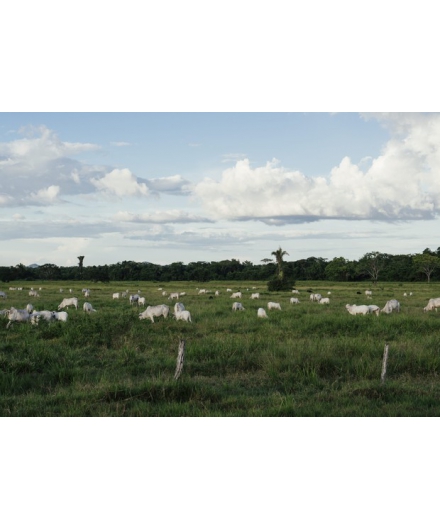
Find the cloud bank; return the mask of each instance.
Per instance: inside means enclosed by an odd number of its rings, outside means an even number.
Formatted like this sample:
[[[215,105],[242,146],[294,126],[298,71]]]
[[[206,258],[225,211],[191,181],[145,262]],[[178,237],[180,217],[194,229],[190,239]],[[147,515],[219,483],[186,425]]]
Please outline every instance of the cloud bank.
[[[365,157],[356,165],[347,156],[325,176],[308,177],[298,170],[294,171],[282,167],[276,159],[263,166],[252,168],[248,158],[239,161],[232,167],[223,171],[220,180],[205,179],[196,186],[194,192],[206,209],[218,219],[241,220],[257,220],[274,225],[309,222],[325,219],[332,219],[392,221],[423,219],[433,219],[438,215],[440,206],[440,115],[381,115],[381,122],[390,129],[392,136],[377,159]]]

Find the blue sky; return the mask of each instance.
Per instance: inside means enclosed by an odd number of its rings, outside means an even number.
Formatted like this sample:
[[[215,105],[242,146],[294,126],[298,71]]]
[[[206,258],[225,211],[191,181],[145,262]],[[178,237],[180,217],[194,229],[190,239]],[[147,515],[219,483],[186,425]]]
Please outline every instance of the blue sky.
[[[0,206],[1,238],[8,243],[0,258],[3,265],[40,263],[75,264],[77,254],[86,255],[85,264],[106,264],[124,260],[147,261],[164,264],[176,261],[216,261],[233,258],[258,263],[279,245],[288,251],[291,259],[311,257],[359,259],[365,252],[416,253],[427,247],[437,248],[439,193],[439,153],[440,114],[404,113],[381,114],[292,112],[224,113],[81,112],[53,113],[0,113]]]

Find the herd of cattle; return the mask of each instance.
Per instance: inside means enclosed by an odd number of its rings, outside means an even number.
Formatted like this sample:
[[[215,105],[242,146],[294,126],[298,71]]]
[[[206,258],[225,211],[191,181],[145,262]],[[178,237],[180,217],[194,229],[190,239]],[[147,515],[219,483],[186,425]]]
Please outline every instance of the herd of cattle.
[[[78,309],[78,297],[63,298],[56,311],[46,310],[36,311],[31,304],[27,304],[26,308],[22,309],[11,308],[0,310],[0,315],[8,319],[7,329],[15,322],[28,322],[37,326],[40,320],[49,321],[58,321],[67,322],[68,312],[62,310],[71,307]],[[351,315],[360,315],[374,314],[378,316],[382,313],[389,314],[395,311],[400,312],[400,304],[395,298],[387,301],[383,308],[373,304],[351,305],[346,303],[345,308]],[[154,324],[154,317],[163,316],[165,320],[170,312],[170,307],[165,304],[147,306],[145,310],[139,314],[139,320],[148,319]],[[127,290],[123,292],[111,294],[113,299],[128,298],[130,305],[145,306],[146,300],[140,293],[129,295]],[[183,303],[176,301],[172,315],[177,320],[192,322],[191,314],[185,307]],[[320,304],[330,304],[330,298],[317,293],[310,293],[310,302],[316,302]],[[440,298],[431,298],[423,309],[426,312],[440,307]],[[168,296],[168,300],[178,300],[187,293],[172,292],[168,294],[163,288],[159,288],[163,296]],[[267,303],[267,310],[281,310],[281,303],[271,301]],[[92,313],[96,311],[90,302],[83,302],[83,312]],[[241,299],[243,295],[242,291],[234,292],[230,289],[226,289],[232,299]],[[233,302],[232,311],[241,311],[246,310],[241,302]],[[257,318],[267,318],[267,314],[264,308],[260,307],[257,311]],[[40,296],[39,292],[31,288],[28,295],[36,298]],[[83,296],[89,298],[91,293],[90,289],[82,289]],[[260,293],[251,293],[250,300],[260,299]],[[203,289],[197,289],[199,295],[202,294],[209,295],[210,291]],[[295,297],[290,297],[290,304],[297,304],[301,302]],[[372,298],[372,290],[365,290],[366,298]],[[0,291],[0,299],[7,299],[6,292]],[[299,294],[298,289],[293,289],[291,294]],[[221,292],[215,291],[214,296],[219,296]],[[407,292],[402,295],[407,297]],[[17,288],[9,288],[13,291]],[[361,294],[358,290],[357,294]]]

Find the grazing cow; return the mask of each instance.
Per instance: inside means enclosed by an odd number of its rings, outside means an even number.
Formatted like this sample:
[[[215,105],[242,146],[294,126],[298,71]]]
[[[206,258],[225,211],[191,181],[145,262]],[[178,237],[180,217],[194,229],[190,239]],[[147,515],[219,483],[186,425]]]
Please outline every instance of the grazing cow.
[[[292,294],[299,294],[299,290],[295,289],[293,289],[292,292]]]
[[[11,308],[7,313],[7,317],[9,321],[6,327],[7,329],[10,327],[13,322],[30,322],[30,314],[25,310],[17,310],[16,308],[12,307]]]
[[[392,299],[392,300],[387,301],[385,305],[381,310],[381,312],[388,314],[392,313],[393,311],[400,312],[400,304],[396,299]]]
[[[431,311],[432,311],[434,308],[437,313],[437,308],[440,307],[440,298],[431,298],[433,299],[429,299],[427,306],[424,308],[424,312]]]
[[[240,292],[236,292],[234,293],[229,297],[232,298],[240,298],[241,300],[242,296],[242,293]]]
[[[365,295],[368,296],[372,296],[372,294],[373,294],[371,290],[365,290]]]
[[[191,315],[189,311],[185,310],[181,311],[178,311],[175,315],[176,320],[182,320],[188,322],[192,322]]]
[[[176,299],[178,300],[179,298],[179,293],[177,292],[173,292],[172,294],[171,292],[168,298],[169,300]]]
[[[326,298],[321,298],[318,303],[321,304],[330,304],[330,300],[327,296]]]
[[[276,309],[281,310],[281,308],[280,303],[270,302],[269,301],[267,305],[268,309],[269,310]]]
[[[62,310],[61,309],[67,308],[70,306],[74,306],[77,310],[78,308],[78,298],[74,297],[72,298],[64,298],[63,300],[58,307],[58,311]]]
[[[216,291],[215,292],[215,296],[219,296],[220,292],[218,290]]]
[[[31,319],[30,317],[31,324],[36,325],[38,325],[40,319],[50,322],[54,320],[55,320],[53,311],[44,310],[42,311],[33,311],[31,314]]]
[[[138,306],[144,306],[146,301],[145,297],[139,297],[137,303],[138,301]]]
[[[2,291],[0,291],[0,298],[2,298],[6,299],[7,297],[7,295]]]
[[[227,287],[226,292],[232,292],[232,289],[228,288]]]
[[[257,317],[260,318],[268,318],[268,317],[264,308],[259,308],[257,311]]]
[[[174,310],[173,312],[174,316],[175,316],[177,312],[185,311],[185,307],[183,303],[177,302],[174,306]]]
[[[380,308],[376,305],[368,305],[369,311],[371,313],[375,313],[378,318],[380,313]]]
[[[132,294],[134,295],[130,295],[129,300],[131,306],[134,302],[138,303],[139,297],[139,295],[137,294]]]
[[[122,298],[126,298],[127,296],[127,292],[125,291],[121,293]]]
[[[253,293],[252,295],[251,293],[250,299],[259,299],[260,297],[260,293]]]
[[[300,303],[298,298],[296,298],[292,297],[291,299],[290,297],[290,303],[292,304],[296,304]]]
[[[119,292],[117,293],[113,293],[112,298],[113,299],[118,299],[120,298],[120,294]]]
[[[67,322],[68,317],[68,313],[64,311],[59,312],[55,312],[54,310],[53,314],[54,320],[58,321]]]
[[[310,295],[310,299],[312,302],[315,301],[319,302],[322,297],[322,295],[318,293],[313,293]]]
[[[90,303],[86,302],[83,305],[83,311],[88,313],[95,312],[96,312],[96,308],[95,310]]]
[[[156,317],[163,316],[165,320],[168,316],[169,312],[169,306],[165,305],[166,304],[162,304],[160,305],[152,306],[148,306],[145,311],[139,314],[139,318],[140,320],[149,318],[152,322],[153,324],[154,322],[154,317]]]
[[[180,296],[186,296],[186,292],[182,292],[181,291]]]
[[[39,293],[36,291],[32,289],[29,292],[29,296],[38,297],[39,297]]]
[[[239,311],[245,310],[245,309],[242,304],[238,302],[234,302],[232,306],[232,310],[235,311]]]
[[[355,315],[360,314],[365,315],[370,313],[370,307],[367,305],[359,305],[353,304],[355,305],[346,304],[346,306],[345,306],[347,310],[350,314]]]

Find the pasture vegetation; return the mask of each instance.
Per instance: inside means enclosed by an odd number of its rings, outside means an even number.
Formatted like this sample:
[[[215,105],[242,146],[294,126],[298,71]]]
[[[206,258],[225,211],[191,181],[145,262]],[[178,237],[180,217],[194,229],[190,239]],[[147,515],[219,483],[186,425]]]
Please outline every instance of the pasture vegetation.
[[[433,283],[384,283],[374,287],[371,301],[364,294],[370,283],[296,282],[300,294],[268,293],[266,283],[250,282],[169,283],[131,282],[86,285],[82,282],[41,282],[32,284],[34,288],[42,287],[39,299],[29,298],[27,282],[0,285],[8,296],[7,300],[0,299],[0,309],[23,308],[31,302],[37,310],[56,310],[63,297],[78,296],[80,304],[78,311],[69,307],[68,323],[14,324],[6,330],[7,320],[0,316],[0,413],[5,416],[440,416],[440,312],[422,312],[428,298],[440,296],[440,285]],[[129,305],[128,299],[112,300],[112,293],[128,289],[130,294],[140,290],[148,305],[167,303],[172,308],[174,304],[161,294],[160,286],[168,292],[187,292],[181,300],[192,315],[192,324],[172,319],[139,320],[138,315],[144,309]],[[345,304],[376,304],[382,307],[391,298],[401,301],[401,314],[353,316],[346,311]],[[179,338],[186,341],[185,361],[181,378],[174,380]],[[233,312],[228,287],[235,291],[241,289],[245,311]],[[97,312],[89,315],[82,311],[82,287],[91,287],[90,301]],[[383,353],[386,342],[390,347],[386,383],[380,383]],[[328,306],[310,302],[307,288],[331,298]],[[281,302],[282,311],[267,311],[267,301]],[[258,307],[265,307],[269,319],[257,319]],[[208,288],[212,295],[197,295],[196,287]],[[261,292],[261,300],[249,300],[252,292]],[[290,305],[290,296],[299,297],[300,305]],[[23,291],[9,291],[10,286],[23,286]],[[222,294],[213,296],[216,289]],[[405,291],[413,296],[402,296]]]

